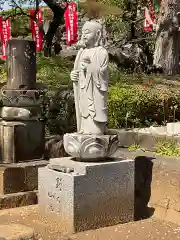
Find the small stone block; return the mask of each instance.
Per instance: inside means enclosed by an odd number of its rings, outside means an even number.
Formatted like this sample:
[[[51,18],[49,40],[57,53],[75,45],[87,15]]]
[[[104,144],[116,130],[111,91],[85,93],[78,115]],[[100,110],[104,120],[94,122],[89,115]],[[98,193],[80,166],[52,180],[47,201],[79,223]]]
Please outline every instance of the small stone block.
[[[44,146],[45,142],[44,137],[44,126],[42,122],[38,121],[29,121],[15,122],[11,122],[1,121],[0,124],[0,140],[1,150],[0,163],[14,163],[31,160],[34,159],[41,159],[43,155],[44,151]]]
[[[22,163],[6,164],[0,164],[0,194],[8,194],[12,193],[30,191],[37,190],[38,188],[38,168],[41,167],[48,165],[48,161],[41,160],[41,161],[26,162]]]
[[[23,226],[25,225],[15,224],[10,224],[6,225],[0,225],[0,240],[35,240],[35,234],[33,229],[29,227]]]
[[[24,206],[37,204],[37,191],[30,191],[28,192],[24,192],[9,194],[4,195],[0,195],[0,210],[4,209],[20,207]]]
[[[67,157],[68,158],[51,159],[50,163],[47,167],[38,169],[38,200],[40,208],[47,214],[54,214],[59,217],[59,221],[68,232],[75,232],[113,225],[120,223],[125,223],[134,220],[134,161],[130,160],[115,159],[111,162],[101,162],[97,163],[77,162]],[[64,171],[65,167],[67,169],[72,169],[75,171]],[[58,170],[57,165],[61,166]],[[54,166],[56,170],[53,170]]]

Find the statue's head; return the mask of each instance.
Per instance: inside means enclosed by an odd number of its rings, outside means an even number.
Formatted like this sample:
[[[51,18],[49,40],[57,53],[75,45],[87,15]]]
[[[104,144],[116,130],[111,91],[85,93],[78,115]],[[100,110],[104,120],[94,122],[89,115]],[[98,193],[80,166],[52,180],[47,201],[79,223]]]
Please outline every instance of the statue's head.
[[[102,25],[99,23],[95,21],[87,21],[84,25],[82,29],[82,35],[81,40],[83,44],[87,47],[92,47],[99,46],[102,39]]]

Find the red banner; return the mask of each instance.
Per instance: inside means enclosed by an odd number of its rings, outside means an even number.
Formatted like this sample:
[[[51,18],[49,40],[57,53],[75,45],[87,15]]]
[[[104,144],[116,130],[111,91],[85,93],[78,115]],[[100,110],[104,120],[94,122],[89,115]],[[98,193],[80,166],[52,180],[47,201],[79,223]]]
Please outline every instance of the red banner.
[[[9,18],[5,20],[4,21],[1,15],[0,18],[0,33],[2,44],[2,59],[6,59],[6,43],[9,39],[10,41],[11,35],[11,25],[10,18]]]
[[[77,43],[78,39],[78,20],[77,9],[76,2],[69,2],[68,5],[64,15],[66,28],[66,44],[68,44],[68,45]]]
[[[32,17],[30,22],[32,35],[33,40],[36,42],[36,49],[37,51],[41,51],[43,47],[43,33],[44,32],[40,31],[39,25],[43,24],[43,20],[42,13],[41,9],[39,9],[36,15],[37,23]],[[30,10],[30,15],[33,16],[34,16],[35,12],[35,10]]]
[[[151,31],[153,30],[153,26],[155,18],[155,16],[154,11],[152,7],[148,9],[147,7],[145,8],[144,17],[145,17],[144,28],[145,31]]]

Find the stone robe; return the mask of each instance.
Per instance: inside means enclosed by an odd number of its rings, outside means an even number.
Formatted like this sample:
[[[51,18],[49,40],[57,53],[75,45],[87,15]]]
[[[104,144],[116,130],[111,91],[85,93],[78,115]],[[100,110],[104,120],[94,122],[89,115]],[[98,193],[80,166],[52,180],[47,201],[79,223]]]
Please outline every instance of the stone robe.
[[[74,70],[80,70],[78,85],[78,93],[79,91],[78,98],[79,98],[78,105],[81,117],[86,119],[90,117],[95,121],[101,123],[106,123],[108,115],[107,109],[108,79],[108,62],[109,60],[107,51],[103,47],[99,46],[91,49],[81,49],[78,53],[75,61]],[[89,64],[86,72],[80,69],[80,64],[85,57],[90,57],[91,63]]]

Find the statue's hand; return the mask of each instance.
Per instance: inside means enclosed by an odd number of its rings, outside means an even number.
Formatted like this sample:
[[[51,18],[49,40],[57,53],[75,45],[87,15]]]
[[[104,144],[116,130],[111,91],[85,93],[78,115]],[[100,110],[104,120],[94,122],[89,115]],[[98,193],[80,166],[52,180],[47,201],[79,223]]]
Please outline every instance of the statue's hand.
[[[87,69],[88,65],[89,64],[85,62],[81,62],[80,65],[81,70],[83,70],[83,71]]]
[[[77,70],[73,70],[70,75],[71,80],[74,82],[78,81],[79,75],[79,71]]]
[[[81,63],[80,64],[81,70],[87,70],[88,66],[91,62],[90,58],[89,57],[85,57]]]

